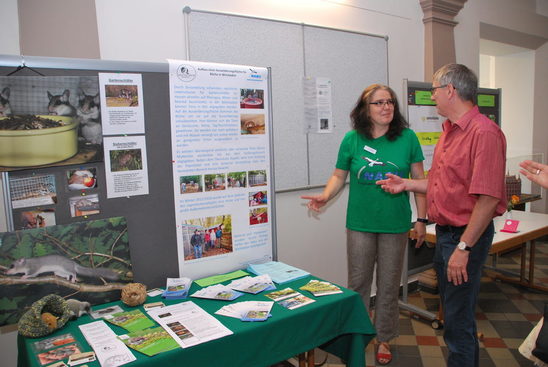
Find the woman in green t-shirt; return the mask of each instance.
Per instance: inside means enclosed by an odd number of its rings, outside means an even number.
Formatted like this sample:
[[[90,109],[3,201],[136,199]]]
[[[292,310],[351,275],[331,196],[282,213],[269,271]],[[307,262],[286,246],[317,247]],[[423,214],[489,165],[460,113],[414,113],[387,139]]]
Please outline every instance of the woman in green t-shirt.
[[[375,182],[384,178],[387,172],[403,177],[424,178],[423,155],[417,138],[399,111],[397,99],[393,90],[386,85],[374,84],[364,90],[350,115],[353,129],[346,134],[341,143],[335,170],[321,194],[301,196],[309,200],[307,208],[317,212],[344,187],[347,177],[350,172],[349,194],[346,220],[347,236],[348,287],[360,293],[368,310],[375,263],[377,267],[376,285],[377,289],[374,322],[377,332],[378,349],[376,357],[378,364],[388,364],[392,358],[388,342],[399,335],[399,317],[398,298],[404,253],[411,224],[411,209],[407,193],[392,195],[383,191]],[[415,195],[418,219],[414,226],[418,247],[423,244],[425,233],[426,200],[423,194]]]

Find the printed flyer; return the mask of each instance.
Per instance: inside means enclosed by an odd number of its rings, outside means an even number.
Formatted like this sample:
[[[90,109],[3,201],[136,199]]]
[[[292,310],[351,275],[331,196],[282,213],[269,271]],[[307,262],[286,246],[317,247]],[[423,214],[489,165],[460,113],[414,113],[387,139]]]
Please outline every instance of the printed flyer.
[[[174,193],[180,275],[195,279],[244,267],[250,262],[272,260],[272,217],[270,198],[272,191],[269,110],[268,69],[259,67],[170,60],[170,72],[171,128]]]

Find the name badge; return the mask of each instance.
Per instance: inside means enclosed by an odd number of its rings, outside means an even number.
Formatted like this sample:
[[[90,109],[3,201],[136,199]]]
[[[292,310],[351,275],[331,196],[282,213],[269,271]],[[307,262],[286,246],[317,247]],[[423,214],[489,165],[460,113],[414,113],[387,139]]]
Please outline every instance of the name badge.
[[[368,146],[369,145],[365,145],[364,148],[364,150],[373,154],[376,154],[377,150],[373,148]]]

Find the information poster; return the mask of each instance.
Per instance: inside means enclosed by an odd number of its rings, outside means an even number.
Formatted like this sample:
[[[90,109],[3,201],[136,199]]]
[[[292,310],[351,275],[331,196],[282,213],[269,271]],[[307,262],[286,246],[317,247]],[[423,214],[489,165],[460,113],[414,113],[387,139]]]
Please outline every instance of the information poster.
[[[425,171],[429,170],[432,164],[434,149],[441,135],[441,126],[445,119],[438,114],[435,106],[417,105],[410,105],[408,108],[410,128],[415,131],[421,145],[425,159],[424,162],[424,167]]]
[[[145,195],[149,193],[147,160],[145,136],[118,136],[114,137],[105,137],[104,139],[107,197],[111,198],[141,195]]]
[[[99,73],[100,92],[101,104],[103,109],[102,118],[102,127],[104,135],[141,134],[145,133],[144,126],[144,115],[142,85],[142,74]]]
[[[272,181],[270,162],[270,151],[268,69],[259,67],[169,60],[170,68],[171,128],[175,210],[180,275],[194,279],[243,268],[249,263],[272,260],[272,232],[271,203]]]
[[[313,78],[308,77],[303,79],[304,103],[305,118],[304,120],[306,125],[305,130],[306,133],[332,133],[333,129],[332,114],[332,102],[331,79],[321,77]]]

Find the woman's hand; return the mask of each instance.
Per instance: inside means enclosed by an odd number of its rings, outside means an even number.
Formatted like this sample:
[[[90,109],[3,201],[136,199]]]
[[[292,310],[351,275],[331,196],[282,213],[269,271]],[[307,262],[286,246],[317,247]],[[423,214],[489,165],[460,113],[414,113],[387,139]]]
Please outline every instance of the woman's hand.
[[[320,212],[320,209],[327,204],[327,200],[323,194],[320,194],[316,195],[305,195],[301,196],[302,199],[309,200],[307,204],[308,209],[312,210],[316,212]]]

